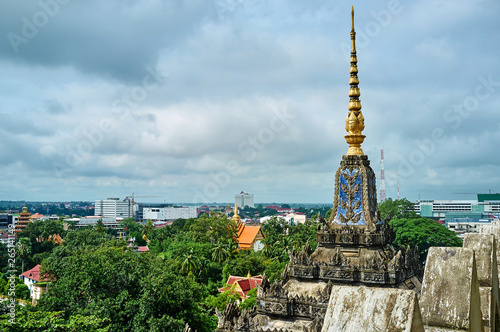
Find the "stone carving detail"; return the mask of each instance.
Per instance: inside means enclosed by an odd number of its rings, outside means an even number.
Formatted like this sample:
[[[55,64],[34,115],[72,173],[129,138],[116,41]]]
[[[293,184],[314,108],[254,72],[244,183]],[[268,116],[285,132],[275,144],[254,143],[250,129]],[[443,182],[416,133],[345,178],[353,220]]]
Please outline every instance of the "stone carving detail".
[[[332,256],[329,257],[327,261],[328,265],[349,267],[350,266],[349,261],[345,255],[344,255],[340,249],[340,247],[337,247],[334,252]]]
[[[237,303],[230,301],[226,307],[223,312],[216,309],[216,314],[218,318],[218,330],[224,330],[231,331],[235,329],[235,326],[240,315],[241,314],[239,309]]]
[[[302,251],[301,252],[297,252],[294,248],[292,252],[289,251],[289,253],[290,263],[294,265],[311,265],[312,263],[311,257],[312,251],[308,242],[307,242]]]

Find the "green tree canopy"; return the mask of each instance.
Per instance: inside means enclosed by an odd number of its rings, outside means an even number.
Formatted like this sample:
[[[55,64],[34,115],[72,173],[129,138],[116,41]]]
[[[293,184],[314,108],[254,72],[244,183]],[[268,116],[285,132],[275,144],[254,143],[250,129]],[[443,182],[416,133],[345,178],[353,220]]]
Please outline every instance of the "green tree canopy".
[[[462,246],[462,241],[455,233],[444,226],[433,220],[416,216],[416,218],[404,219],[406,218],[394,219],[390,222],[396,233],[396,237],[393,243],[396,247],[410,245],[410,247],[418,246],[420,254],[421,261],[425,262],[428,250],[432,246],[437,246],[441,247],[446,246]]]
[[[418,216],[417,215],[414,210],[414,204],[405,198],[393,200],[392,198],[388,198],[379,204],[379,211],[381,215],[382,220],[383,220],[390,215],[392,219],[410,218],[414,218]]]
[[[124,247],[103,246],[96,248],[85,248],[61,253],[57,260],[50,258],[44,261],[44,271],[57,278],[38,302],[36,309],[42,311],[63,311],[66,318],[76,315],[90,316],[95,314],[98,318],[109,320],[111,331],[149,331],[153,330],[180,331],[186,322],[199,331],[209,331],[210,316],[199,305],[204,297],[203,288],[191,279],[183,277],[173,270],[169,264],[151,254],[136,253]]]

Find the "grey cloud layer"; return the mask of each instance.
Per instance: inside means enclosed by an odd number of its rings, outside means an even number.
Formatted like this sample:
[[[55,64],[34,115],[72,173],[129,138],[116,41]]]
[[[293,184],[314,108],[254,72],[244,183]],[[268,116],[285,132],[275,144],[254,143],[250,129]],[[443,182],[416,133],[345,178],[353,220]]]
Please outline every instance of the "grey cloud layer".
[[[243,189],[255,193],[257,201],[284,201],[327,202],[331,200],[333,173],[346,150],[344,120],[347,111],[349,23],[349,6],[322,1],[243,1],[237,0],[189,1],[150,1],[93,1],[60,3],[59,11],[15,52],[7,35],[11,32],[22,35],[23,18],[33,22],[33,16],[43,7],[35,2],[2,4],[0,12],[0,67],[6,75],[0,79],[0,152],[0,169],[5,176],[0,181],[0,199],[93,199],[111,196],[124,196],[136,191],[164,193],[169,201],[188,202],[201,195],[212,201],[230,201],[233,194]],[[403,195],[409,198],[449,198],[456,191],[500,189],[497,169],[500,159],[495,152],[500,132],[500,87],[498,17],[500,6],[496,1],[389,1],[385,3],[362,2],[356,5],[361,96],[367,126],[364,147],[377,173],[380,149],[385,149],[388,196],[395,196],[398,177]],[[285,123],[276,123],[276,111],[292,115]],[[162,77],[143,84],[153,70]],[[238,172],[229,171],[235,162]],[[478,98],[476,90],[482,84]]]

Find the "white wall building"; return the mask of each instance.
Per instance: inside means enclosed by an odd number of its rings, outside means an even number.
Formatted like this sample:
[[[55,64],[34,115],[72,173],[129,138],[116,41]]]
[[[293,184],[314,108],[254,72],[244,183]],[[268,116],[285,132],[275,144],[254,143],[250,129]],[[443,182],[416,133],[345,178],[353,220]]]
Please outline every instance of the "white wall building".
[[[240,194],[236,194],[235,197],[235,205],[237,205],[239,207],[243,208],[247,206],[253,208],[254,208],[254,195],[252,194],[250,194],[244,191],[241,191]]]
[[[164,208],[145,207],[143,210],[143,220],[164,221],[174,220],[178,219],[182,219],[197,218],[197,211],[196,207],[162,207]]]
[[[491,222],[488,220],[469,221],[465,218],[461,219],[456,219],[456,221],[448,222],[448,228],[456,233],[458,237],[463,238],[466,233],[480,233],[482,229],[486,229],[486,227],[490,226]]]
[[[113,218],[127,218],[132,217],[132,204],[130,200],[121,200],[118,198],[109,198],[105,200],[95,200],[95,215],[97,216]]]

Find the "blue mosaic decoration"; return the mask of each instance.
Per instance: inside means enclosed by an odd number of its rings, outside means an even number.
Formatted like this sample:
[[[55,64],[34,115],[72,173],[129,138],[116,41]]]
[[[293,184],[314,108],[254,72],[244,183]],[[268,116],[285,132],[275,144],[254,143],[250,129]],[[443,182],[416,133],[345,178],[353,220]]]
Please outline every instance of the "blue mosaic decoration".
[[[330,221],[337,225],[367,226],[369,231],[374,232],[378,224],[382,224],[378,211],[376,192],[375,174],[369,165],[369,161],[366,155],[358,156],[344,156],[340,166],[336,173],[335,182],[335,191],[333,209]]]
[[[335,220],[336,222],[349,225],[365,225],[365,219],[363,211],[361,189],[362,191],[361,180],[361,174],[360,169],[343,169],[340,174],[340,189],[338,201],[338,211]]]

